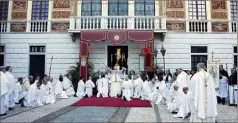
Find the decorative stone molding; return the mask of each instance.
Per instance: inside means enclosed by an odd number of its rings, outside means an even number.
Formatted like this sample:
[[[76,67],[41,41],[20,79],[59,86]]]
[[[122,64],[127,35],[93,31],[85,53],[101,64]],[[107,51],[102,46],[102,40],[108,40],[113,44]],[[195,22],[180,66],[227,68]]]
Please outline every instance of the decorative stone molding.
[[[70,16],[70,11],[53,11],[52,16],[52,18],[69,18]]]
[[[166,14],[167,17],[170,18],[184,18],[185,16],[185,12],[183,11],[167,11]]]
[[[228,15],[227,17],[227,12],[212,12],[211,14],[211,18],[214,19],[227,19]]]
[[[53,7],[54,8],[70,8],[70,0],[54,0]]]
[[[52,23],[52,28],[51,26],[52,31],[57,32],[67,31],[67,30],[69,27],[69,23]]]
[[[25,32],[26,30],[26,23],[13,23],[15,24],[11,24],[11,32]]]
[[[228,30],[228,23],[226,23],[214,22],[216,23],[212,23],[212,32],[227,32]]]
[[[184,32],[185,30],[185,23],[183,22],[167,22],[167,29],[170,31],[179,31],[182,32],[180,31]]]

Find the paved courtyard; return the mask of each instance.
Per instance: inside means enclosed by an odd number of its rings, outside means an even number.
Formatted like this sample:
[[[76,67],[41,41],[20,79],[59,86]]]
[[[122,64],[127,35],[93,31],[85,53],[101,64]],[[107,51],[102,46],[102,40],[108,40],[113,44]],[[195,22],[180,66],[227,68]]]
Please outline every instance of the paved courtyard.
[[[185,119],[177,118],[173,118],[173,114],[169,113],[166,109],[166,105],[154,105],[150,108],[131,108],[97,107],[74,107],[70,106],[70,105],[80,99],[72,97],[68,99],[63,99],[58,101],[54,104],[47,105],[37,108],[20,108],[18,104],[14,111],[9,111],[7,116],[1,117],[1,122],[189,122],[189,118]],[[238,122],[237,115],[237,107],[231,107],[227,105],[218,105],[218,111],[217,122]]]

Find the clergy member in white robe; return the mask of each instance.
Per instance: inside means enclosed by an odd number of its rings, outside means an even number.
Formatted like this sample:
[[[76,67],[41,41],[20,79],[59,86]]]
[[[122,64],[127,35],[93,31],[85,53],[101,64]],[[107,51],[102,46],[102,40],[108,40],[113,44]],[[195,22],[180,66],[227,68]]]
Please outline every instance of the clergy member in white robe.
[[[63,81],[63,76],[61,75],[60,74],[59,79],[54,85],[54,92],[57,100],[58,99],[64,99],[68,98],[67,94],[66,93],[63,89],[62,83]]]
[[[23,78],[18,78],[18,82],[16,83],[17,87],[17,92],[18,92],[17,96],[17,100],[14,102],[17,103],[21,104],[21,107],[24,107],[23,100],[24,102],[24,97],[25,97],[27,93],[23,88],[22,84],[23,80]]]
[[[40,82],[35,83],[31,84],[29,90],[28,90],[25,98],[24,105],[27,107],[39,107],[43,105],[42,101],[42,97],[41,97],[42,95],[40,91],[40,86],[41,86]]]
[[[83,80],[83,77],[80,77],[80,79],[78,83],[76,95],[78,97],[83,98],[85,93],[85,84]]]
[[[218,97],[220,97],[222,104],[225,105],[225,100],[228,96],[228,78],[227,78],[224,76],[220,76],[219,84]]]
[[[194,91],[192,92],[194,96],[193,98],[194,102],[195,109],[195,113],[191,120],[189,121],[194,122],[215,122],[215,118],[217,115],[217,104],[216,93],[214,84],[212,76],[207,72],[205,70],[205,64],[203,63],[199,63],[197,66],[197,70],[199,71],[193,80],[195,84]]]
[[[142,94],[142,89],[143,81],[141,77],[139,76],[141,75],[137,75],[138,78],[134,81],[134,98],[140,98]]]
[[[93,94],[93,88],[95,88],[95,84],[93,83],[92,78],[90,75],[89,78],[86,82],[85,85],[85,92],[84,96],[89,97],[91,97]]]
[[[41,97],[41,102],[44,104],[50,104],[48,103],[50,102],[46,101],[50,93],[49,88],[47,86],[47,81],[49,80],[48,77],[46,78],[43,80],[42,79],[42,83],[40,87]]]
[[[102,75],[102,80],[101,78],[102,84],[102,97],[108,97],[109,91],[109,82],[105,77],[105,75]]]
[[[8,102],[9,104],[8,99],[9,97],[8,93],[9,87],[9,83],[7,78],[4,72],[5,72],[5,67],[1,67],[0,70],[0,78],[1,76],[0,85],[0,116],[3,116],[8,114],[6,113],[8,110]]]
[[[132,95],[131,90],[133,87],[133,85],[131,81],[130,82],[127,75],[125,78],[125,80],[122,84],[121,89],[122,87],[122,99],[125,101],[130,101],[132,96],[131,93]]]
[[[54,92],[53,86],[52,81],[53,83],[53,78],[52,77],[48,77],[47,80],[48,81],[46,85],[46,87],[49,92],[49,94],[46,99],[46,103],[48,104],[52,104],[56,102],[56,98]]]
[[[9,66],[7,66],[6,69],[6,73],[5,73],[7,78],[9,82],[9,88],[8,92],[9,98],[9,110],[13,110],[14,105],[15,107],[15,102],[17,99],[18,98],[17,95],[18,91],[17,93],[17,87],[16,83],[17,81],[15,77],[13,76],[12,72],[12,68]]]
[[[64,75],[62,84],[65,91],[69,97],[74,95],[75,93],[72,82],[71,81],[66,75],[65,77]]]
[[[162,76],[160,76],[159,79],[158,85],[157,85],[159,89],[158,90],[157,97],[155,103],[156,104],[161,104],[159,103],[165,104],[168,96],[169,96],[169,91],[165,82],[166,81],[164,81]]]
[[[28,76],[30,77],[25,78],[23,81],[22,85],[24,90],[27,91],[29,90],[27,89],[29,89],[31,84],[33,80],[33,76]]]
[[[172,88],[173,86],[173,90],[171,90],[171,92],[169,96],[170,96],[170,100],[167,100],[167,106],[169,107],[166,109],[173,113],[177,113],[179,108],[179,104],[178,101],[179,103],[178,89],[179,88],[178,85],[173,84],[175,85],[171,86]]]
[[[120,68],[117,64],[114,68],[115,70],[114,72],[116,73],[113,73],[109,82],[110,84],[110,97],[114,97],[116,98],[121,95],[121,85],[123,81],[121,78],[121,76],[117,73],[121,72],[123,72],[118,69]]]
[[[150,83],[151,82],[149,82],[147,77],[145,77],[145,80],[142,86],[142,95],[141,99],[144,100],[148,100],[148,98],[150,94],[152,91],[152,87]]]
[[[152,91],[149,95],[148,100],[152,102],[153,104],[155,102],[158,96],[159,92],[159,87],[158,78],[156,75],[155,77],[152,81],[153,86],[152,87]]]
[[[135,79],[134,81],[134,76],[132,74],[128,80],[133,86]],[[132,87],[130,91],[131,94],[130,94],[132,98],[134,93],[134,88]]]

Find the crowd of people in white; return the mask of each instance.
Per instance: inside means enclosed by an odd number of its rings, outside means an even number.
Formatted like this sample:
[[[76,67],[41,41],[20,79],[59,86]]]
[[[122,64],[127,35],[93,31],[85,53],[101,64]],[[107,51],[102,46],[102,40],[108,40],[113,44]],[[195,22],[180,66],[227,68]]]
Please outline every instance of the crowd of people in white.
[[[115,70],[111,70],[105,74],[100,75],[96,82],[96,85],[93,83],[91,75],[85,83],[84,78],[80,77],[76,94],[71,81],[65,76],[60,75],[58,81],[53,81],[53,78],[49,76],[45,76],[41,83],[38,77],[33,83],[33,76],[24,79],[20,77],[17,81],[11,72],[11,67],[1,67],[0,77],[1,76],[1,106],[0,115],[6,115],[7,110],[12,110],[16,103],[20,103],[22,107],[38,107],[46,104],[55,103],[57,99],[67,98],[70,96],[74,96],[85,98],[93,96],[93,88],[97,87],[97,97],[102,98],[106,97],[121,98],[125,101],[130,101],[134,98],[139,98],[142,100],[148,100],[156,104],[165,104],[170,112],[175,114],[173,117],[185,118],[190,116],[190,122],[215,122],[215,118],[217,115],[217,103],[223,102],[224,98],[228,97],[228,79],[234,83],[235,79],[236,69],[231,69],[232,75],[227,78],[225,74],[221,73],[220,87],[216,88],[213,81],[213,77],[205,69],[205,64],[200,62],[197,66],[197,70],[192,75],[188,74],[182,69],[176,69],[177,78],[174,79],[168,69],[165,74],[162,76],[155,75],[151,80],[147,75],[142,79],[140,75],[127,75],[117,66],[114,67]],[[229,89],[230,105],[237,105],[237,85],[229,85]]]

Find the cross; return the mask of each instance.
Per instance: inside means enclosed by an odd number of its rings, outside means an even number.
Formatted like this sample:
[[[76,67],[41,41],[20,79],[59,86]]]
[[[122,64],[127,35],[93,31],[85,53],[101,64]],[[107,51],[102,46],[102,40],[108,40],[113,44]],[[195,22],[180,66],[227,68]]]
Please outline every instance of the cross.
[[[213,57],[214,52],[212,50],[212,62],[213,60],[213,59],[214,55]]]

